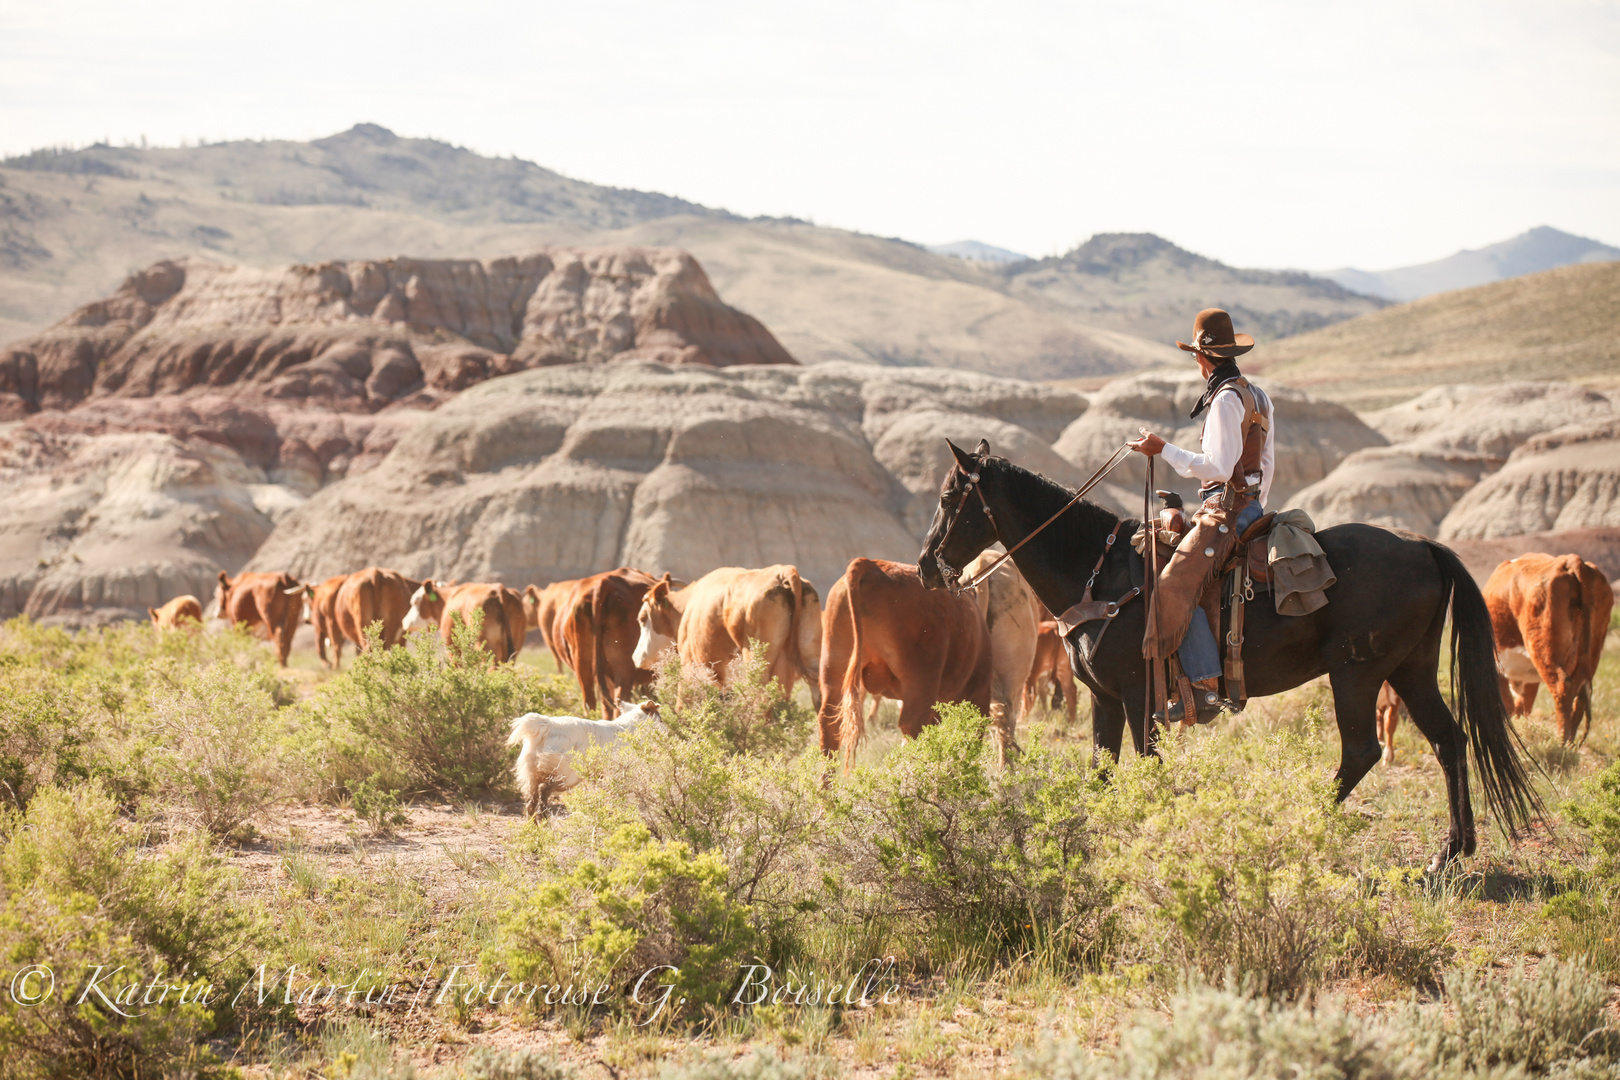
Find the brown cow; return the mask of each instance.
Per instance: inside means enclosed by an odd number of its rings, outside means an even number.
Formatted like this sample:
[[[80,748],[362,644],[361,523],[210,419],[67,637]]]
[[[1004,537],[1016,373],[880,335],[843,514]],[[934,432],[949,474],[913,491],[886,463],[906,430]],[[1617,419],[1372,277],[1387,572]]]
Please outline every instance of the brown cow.
[[[1515,716],[1529,715],[1541,682],[1549,686],[1564,742],[1575,742],[1582,720],[1591,725],[1591,684],[1602,653],[1614,600],[1611,586],[1599,568],[1575,555],[1526,554],[1498,565],[1485,586],[1484,596],[1491,615],[1497,650],[1497,664],[1504,702]]]
[[[307,593],[306,620],[316,625],[318,650],[324,663],[328,645],[334,648],[333,667],[339,666],[344,642],[349,642],[362,651],[367,648],[366,629],[374,623],[380,623],[381,644],[392,648],[402,642],[404,635],[403,622],[410,609],[411,598],[421,583],[392,570],[370,567],[360,571],[328,580]]]
[[[366,648],[366,629],[375,622],[380,622],[380,641],[384,647],[398,646],[404,639],[403,622],[409,611],[411,598],[421,583],[398,572],[378,567],[368,567],[349,576],[340,590],[336,603],[336,616],[339,630],[360,649]]]
[[[180,629],[188,620],[200,626],[202,620],[202,608],[198,599],[194,596],[187,594],[173,598],[159,608],[148,608],[148,613],[155,628],[159,630]]]
[[[823,615],[823,643],[820,668],[823,701],[819,713],[822,751],[830,755],[843,748],[847,767],[864,732],[862,705],[866,692],[902,701],[898,725],[905,736],[915,738],[926,724],[939,722],[935,706],[940,702],[968,701],[984,712],[990,704],[993,659],[989,631],[974,597],[924,589],[915,566],[857,557],[831,590]]]
[[[334,668],[340,667],[343,638],[338,628],[336,604],[339,591],[350,575],[332,576],[318,585],[304,584],[302,592],[302,622],[312,625],[315,632],[318,655],[323,665]],[[328,657],[328,647],[333,648],[333,656]]]
[[[458,620],[471,626],[474,611],[482,611],[481,642],[499,664],[513,659],[521,649],[526,630],[522,595],[505,585],[485,583],[442,583],[426,578],[411,595],[409,609],[403,621],[403,629],[408,630],[418,621],[438,623],[442,640],[447,646],[452,644],[454,624]]]
[[[302,604],[299,594],[305,593],[305,586],[288,574],[261,572],[239,574],[233,581],[226,572],[220,571],[214,602],[220,617],[233,625],[245,625],[250,629],[259,628],[263,636],[276,645],[279,664],[285,668],[293,637],[302,617]]]
[[[542,588],[531,584],[522,592],[526,629],[538,629],[544,641],[560,668],[573,668],[572,661],[564,655],[560,620],[567,613],[569,603],[579,585],[578,578],[551,583]]]
[[[1044,620],[1038,623],[1035,656],[1030,675],[1024,689],[1022,705],[1027,712],[1050,688],[1061,692],[1065,715],[1064,727],[1066,731],[1075,724],[1077,707],[1077,687],[1057,621]]]
[[[668,573],[648,590],[636,615],[640,634],[631,660],[639,668],[649,668],[653,658],[672,646],[677,648],[683,664],[701,664],[713,670],[723,685],[732,659],[748,653],[751,639],[766,644],[768,672],[788,695],[799,677],[809,682],[815,707],[820,708],[819,665],[822,629],[819,595],[791,564],[752,570],[734,567],[718,568],[684,588],[674,589]]]
[[[640,570],[622,567],[580,579],[559,590],[553,634],[553,651],[576,675],[587,712],[595,711],[599,704],[605,719],[613,719],[618,701],[635,687],[651,684],[653,673],[636,665],[632,655],[640,635],[636,616],[646,592],[656,580]]]

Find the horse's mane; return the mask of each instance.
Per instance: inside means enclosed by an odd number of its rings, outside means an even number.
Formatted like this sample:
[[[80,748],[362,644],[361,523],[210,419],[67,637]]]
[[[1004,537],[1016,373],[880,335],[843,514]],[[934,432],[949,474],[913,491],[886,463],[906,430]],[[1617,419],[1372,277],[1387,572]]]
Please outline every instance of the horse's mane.
[[[991,457],[984,464],[993,466],[1004,478],[1009,497],[1030,513],[1029,527],[1034,527],[1062,509],[1074,497],[1076,490],[1041,474],[1021,467],[1003,458]],[[1048,526],[1045,533],[1074,546],[1089,542],[1094,543],[1123,520],[1126,527],[1121,530],[1127,540],[1135,530],[1137,519],[1124,518],[1087,499],[1083,499],[1080,503]]]

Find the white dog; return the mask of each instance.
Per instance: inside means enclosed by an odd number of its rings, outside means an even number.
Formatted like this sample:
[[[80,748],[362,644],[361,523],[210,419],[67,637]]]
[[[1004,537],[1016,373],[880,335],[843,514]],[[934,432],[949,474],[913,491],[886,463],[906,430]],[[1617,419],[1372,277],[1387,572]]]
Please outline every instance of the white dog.
[[[514,719],[508,745],[522,745],[515,767],[516,781],[525,798],[525,808],[530,817],[549,806],[551,794],[567,791],[581,782],[582,777],[567,759],[571,753],[582,753],[592,746],[605,746],[649,719],[656,719],[658,706],[654,702],[645,701],[638,705],[620,703],[620,716],[613,722],[566,716],[546,716],[536,713],[528,713]]]

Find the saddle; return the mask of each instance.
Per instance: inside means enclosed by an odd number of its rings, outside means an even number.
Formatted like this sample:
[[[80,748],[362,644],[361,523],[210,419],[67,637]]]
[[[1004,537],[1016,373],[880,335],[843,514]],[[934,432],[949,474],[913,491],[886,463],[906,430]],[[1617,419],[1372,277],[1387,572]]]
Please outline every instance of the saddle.
[[[1241,708],[1247,699],[1242,651],[1245,608],[1256,592],[1269,592],[1272,584],[1272,574],[1268,559],[1268,539],[1276,513],[1271,511],[1253,522],[1238,538],[1230,554],[1210,576],[1197,602],[1204,611],[1211,627],[1226,645],[1221,697]],[[1161,561],[1168,560],[1184,534],[1156,527],[1155,538],[1160,546]],[[1143,533],[1139,531],[1132,544],[1143,551]]]

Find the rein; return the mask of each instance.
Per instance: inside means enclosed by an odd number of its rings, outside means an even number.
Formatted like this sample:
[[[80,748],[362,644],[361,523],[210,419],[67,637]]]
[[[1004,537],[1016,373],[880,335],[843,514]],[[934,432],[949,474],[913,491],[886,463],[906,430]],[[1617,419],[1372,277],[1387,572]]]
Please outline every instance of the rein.
[[[1133,452],[1128,442],[1117,449],[1104,465],[1087,480],[1068,503],[1001,555],[970,582],[958,585],[951,591],[959,593],[972,590],[991,576],[1021,548],[1075,505]],[[980,473],[965,474],[968,488],[978,494],[985,514],[994,522],[994,517],[978,485]],[[942,551],[945,544],[966,506],[967,496],[965,491],[956,513],[937,546]]]

